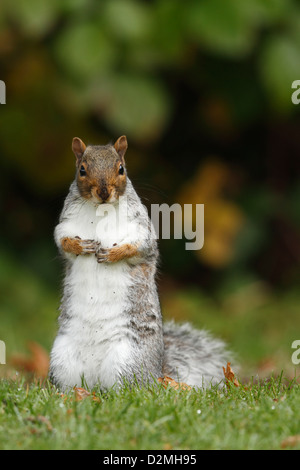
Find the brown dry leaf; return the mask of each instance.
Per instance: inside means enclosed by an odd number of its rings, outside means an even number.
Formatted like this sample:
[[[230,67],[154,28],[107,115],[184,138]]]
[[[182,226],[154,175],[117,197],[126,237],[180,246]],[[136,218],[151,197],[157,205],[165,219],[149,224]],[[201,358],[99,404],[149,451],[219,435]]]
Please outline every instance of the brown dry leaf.
[[[24,370],[24,371],[33,373],[37,376],[41,378],[46,378],[48,374],[49,366],[49,356],[42,346],[37,343],[33,341],[28,343],[28,348],[31,353],[30,357],[22,354],[15,355],[11,358],[10,362],[15,368]]]
[[[100,398],[96,396],[95,392],[91,393],[86,390],[86,389],[79,387],[74,387],[75,395],[75,399],[76,401],[80,401],[90,396],[91,396],[93,401],[100,403],[101,402]]]
[[[171,386],[173,388],[177,390],[179,389],[186,390],[191,390],[192,387],[182,382],[177,382],[173,379],[167,376],[162,377],[158,378],[158,382],[161,383],[164,388],[167,388],[167,386]]]
[[[49,432],[53,430],[53,428],[49,419],[45,416],[41,415],[36,415],[38,416],[29,416],[27,419],[27,421],[29,421],[35,424],[44,424]],[[37,432],[34,428],[29,432],[35,433]]]
[[[58,391],[57,395],[61,398],[63,399],[64,403],[65,403],[70,399],[69,396],[62,393],[59,393]],[[71,400],[72,402],[72,399]]]
[[[31,434],[37,434],[39,431],[35,428],[30,428],[29,431]]]
[[[172,444],[168,443],[165,443],[163,446],[163,450],[173,450],[173,448]]]
[[[225,370],[224,366],[223,369],[224,375],[227,381],[227,383],[229,382],[233,382],[233,384],[237,387],[241,386],[240,385],[230,365],[230,362],[228,362]]]
[[[79,387],[74,387],[75,395],[75,399],[76,401],[80,401],[86,398],[91,395],[90,392],[89,392],[83,388]]]
[[[287,447],[294,447],[298,445],[300,445],[300,435],[294,435],[288,437],[281,442],[281,448],[284,449]]]
[[[40,415],[38,415],[37,418],[39,422],[44,424],[46,427],[48,431],[52,431],[53,429],[50,421],[47,417]]]
[[[95,392],[93,392],[93,398],[92,399],[94,402],[101,403],[101,399],[95,395]]]

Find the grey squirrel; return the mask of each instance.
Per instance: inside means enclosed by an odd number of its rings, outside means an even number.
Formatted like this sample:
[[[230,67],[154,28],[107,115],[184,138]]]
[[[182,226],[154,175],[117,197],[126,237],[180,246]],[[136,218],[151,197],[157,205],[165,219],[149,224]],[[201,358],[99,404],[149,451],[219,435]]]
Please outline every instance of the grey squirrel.
[[[60,308],[59,329],[51,351],[49,377],[52,383],[63,390],[82,385],[82,379],[89,388],[98,385],[103,389],[120,386],[123,382],[145,384],[164,376],[168,376],[192,386],[203,387],[222,382],[224,378],[222,368],[230,359],[223,342],[213,338],[205,331],[193,329],[190,324],[163,323],[156,283],[158,248],[152,225],[146,210],[127,175],[124,156],[127,149],[127,139],[123,135],[112,145],[86,145],[77,137],[73,138],[72,149],[76,159],[76,177],[70,187],[54,236],[59,250],[66,262],[63,295]]]

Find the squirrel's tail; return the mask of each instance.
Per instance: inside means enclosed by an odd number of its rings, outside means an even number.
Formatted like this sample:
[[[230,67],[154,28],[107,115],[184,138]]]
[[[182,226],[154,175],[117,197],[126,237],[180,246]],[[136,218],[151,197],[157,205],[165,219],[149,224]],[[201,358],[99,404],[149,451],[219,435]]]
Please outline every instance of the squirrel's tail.
[[[215,339],[206,331],[194,329],[189,323],[179,324],[171,321],[165,323],[163,332],[165,349],[165,353],[163,371],[164,375],[170,377],[179,382],[183,382],[191,386],[200,387],[209,387],[210,385],[223,384],[224,378],[223,367],[226,367],[227,362],[231,362],[233,358],[231,353],[227,352],[225,345],[222,341]]]

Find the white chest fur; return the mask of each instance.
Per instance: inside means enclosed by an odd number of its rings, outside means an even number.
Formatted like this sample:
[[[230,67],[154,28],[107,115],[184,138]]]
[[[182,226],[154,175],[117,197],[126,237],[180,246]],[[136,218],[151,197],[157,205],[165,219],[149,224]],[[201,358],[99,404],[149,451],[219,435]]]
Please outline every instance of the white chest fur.
[[[106,204],[97,205],[89,202],[85,202],[81,204],[74,204],[70,206],[66,212],[62,222],[55,228],[55,238],[58,245],[60,239],[67,236],[72,237],[78,236],[84,239],[92,239],[100,242],[103,247],[109,248],[116,244],[131,242],[140,242],[144,237],[148,236],[147,229],[147,225],[145,228],[130,212],[126,197],[120,197],[118,205]],[[141,204],[141,210],[145,210]]]
[[[81,385],[81,376],[91,387],[99,381],[103,387],[111,387],[117,380],[133,351],[126,333],[126,327],[128,320],[126,316],[126,308],[128,300],[128,293],[131,283],[128,264],[124,261],[116,263],[98,263],[94,255],[75,256],[70,254],[70,266],[66,275],[64,301],[67,305],[62,307],[62,315],[61,330],[54,344],[51,361],[58,365],[57,369],[65,386]],[[108,207],[99,206],[101,211],[97,210],[97,206],[90,204],[69,212],[55,230],[55,236],[57,240],[67,236],[100,241],[101,245],[108,248],[114,245],[124,242],[135,233],[134,221],[130,223],[126,219],[126,224],[120,224],[120,205],[113,211]],[[67,308],[68,321],[63,321],[64,307]],[[119,220],[116,224],[116,215]]]

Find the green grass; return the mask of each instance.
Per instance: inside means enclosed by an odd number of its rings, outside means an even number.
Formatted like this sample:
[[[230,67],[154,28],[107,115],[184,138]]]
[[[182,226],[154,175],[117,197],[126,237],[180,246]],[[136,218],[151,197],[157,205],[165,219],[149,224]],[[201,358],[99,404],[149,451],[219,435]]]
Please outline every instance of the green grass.
[[[26,384],[24,379],[13,380],[1,379],[0,384],[0,449],[63,449],[150,450],[173,449],[179,450],[214,449],[279,449],[286,438],[300,434],[300,384],[295,382],[284,383],[281,376],[263,383],[249,384],[247,388],[225,387],[221,389],[213,388],[203,391],[177,391],[169,387],[165,389],[160,385],[154,385],[149,388],[138,388],[131,390],[125,387],[120,392],[111,391],[105,394],[98,391],[81,401],[76,401],[73,391],[62,397],[51,385]],[[298,445],[292,448],[300,449],[299,440]],[[94,395],[98,400],[93,400]]]
[[[49,352],[56,332],[60,290],[29,267],[21,264],[8,254],[0,251],[0,340],[6,341],[7,365],[0,365],[0,449],[145,449],[149,450],[174,449],[279,449],[283,441],[290,436],[300,435],[300,385],[295,381],[291,387],[287,386],[295,375],[299,377],[300,365],[296,366],[292,363],[292,341],[299,339],[300,325],[299,307],[300,297],[298,288],[277,292],[258,280],[240,278],[232,280],[213,298],[197,287],[163,290],[161,300],[164,317],[182,321],[190,321],[195,327],[208,329],[216,336],[224,339],[237,355],[240,363],[240,380],[245,384],[251,376],[260,377],[261,383],[256,383],[246,389],[235,388],[220,390],[212,389],[205,392],[165,390],[158,386],[148,389],[123,390],[118,394],[113,391],[106,394],[96,393],[101,402],[93,401],[91,397],[79,402],[74,399],[74,392],[62,398],[50,385],[42,387],[22,375],[15,376],[15,370],[10,361],[16,353],[28,354],[28,341],[35,341],[40,344]],[[280,379],[281,370],[285,372],[286,381]]]

